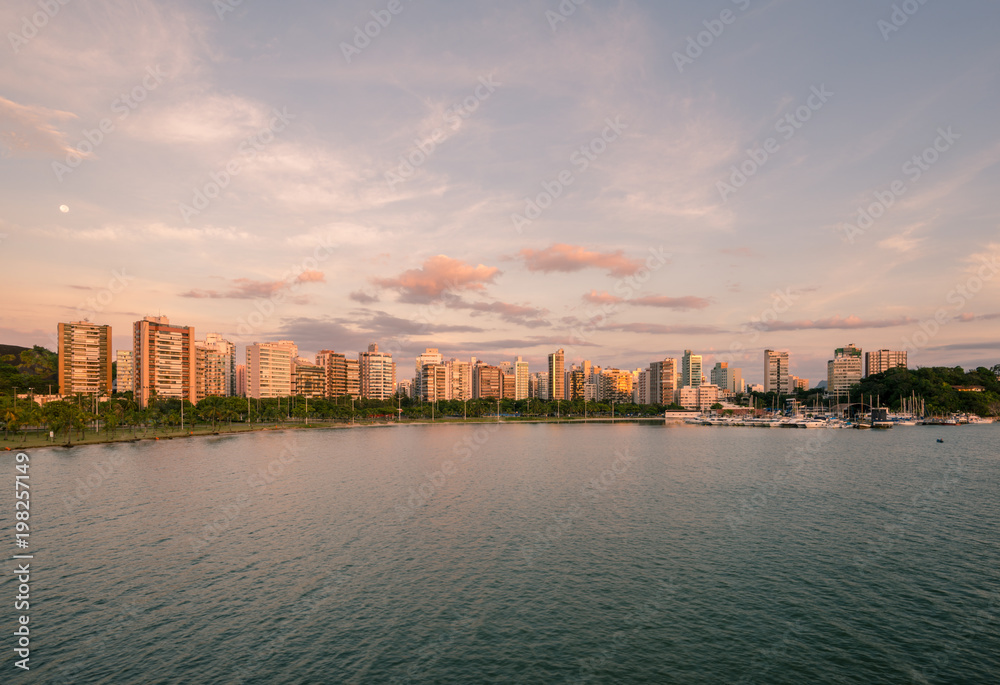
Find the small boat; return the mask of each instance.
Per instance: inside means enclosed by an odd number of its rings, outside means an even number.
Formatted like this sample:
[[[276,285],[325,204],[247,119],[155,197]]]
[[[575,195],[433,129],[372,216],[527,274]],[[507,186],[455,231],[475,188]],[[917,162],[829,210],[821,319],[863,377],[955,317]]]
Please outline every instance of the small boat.
[[[944,440],[940,438],[938,438],[937,441],[937,443],[944,443]]]

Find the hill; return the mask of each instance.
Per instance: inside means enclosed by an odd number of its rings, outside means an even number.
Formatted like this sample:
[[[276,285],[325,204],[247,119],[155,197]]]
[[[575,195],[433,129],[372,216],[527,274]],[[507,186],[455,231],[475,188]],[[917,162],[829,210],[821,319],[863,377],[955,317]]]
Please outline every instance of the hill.
[[[9,345],[0,345],[0,393],[10,393],[15,387],[20,394],[26,392],[28,388],[34,388],[36,393],[47,392],[50,384],[55,392],[58,387],[58,355],[38,345],[31,348]]]
[[[985,416],[1000,416],[1000,380],[997,375],[1000,370],[1000,364],[990,369],[983,367],[967,372],[963,368],[931,367],[913,370],[895,369],[863,379],[861,383],[852,387],[852,396],[860,393],[878,397],[883,405],[898,410],[901,399],[913,396],[924,399],[928,413],[935,414],[967,412]]]

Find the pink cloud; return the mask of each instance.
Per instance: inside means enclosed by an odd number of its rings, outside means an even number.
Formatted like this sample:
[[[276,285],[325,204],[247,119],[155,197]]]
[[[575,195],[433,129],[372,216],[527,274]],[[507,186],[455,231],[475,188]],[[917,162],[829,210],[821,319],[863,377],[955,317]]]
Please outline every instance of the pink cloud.
[[[633,275],[643,266],[644,262],[627,258],[621,250],[609,253],[590,251],[582,247],[565,244],[555,244],[543,250],[524,249],[518,254],[524,261],[529,271],[546,273],[555,272],[574,272],[589,268],[606,269],[610,275],[618,277]]]
[[[298,284],[307,283],[320,283],[325,282],[325,275],[318,271],[305,271],[291,281],[260,281],[244,278],[231,279],[232,286],[228,291],[208,290],[201,290],[197,289],[182,293],[182,297],[198,299],[256,299],[272,297],[276,293],[287,290],[293,290]]]
[[[584,295],[584,300],[594,304],[619,304],[625,302],[622,298],[611,295],[605,291],[600,292],[593,290],[589,293]]]
[[[425,261],[421,268],[408,270],[394,278],[384,279],[373,279],[373,283],[377,286],[399,292],[401,301],[411,303],[425,303],[439,298],[447,291],[483,291],[486,284],[491,284],[501,272],[498,268],[479,265],[474,267],[461,261],[442,255],[438,255]]]
[[[625,304],[638,306],[655,307],[682,310],[703,309],[711,305],[711,301],[707,299],[691,296],[674,298],[665,296],[649,296],[627,300],[611,295],[606,292],[593,290],[589,293],[584,295],[583,299],[590,303],[599,305],[614,304]]]

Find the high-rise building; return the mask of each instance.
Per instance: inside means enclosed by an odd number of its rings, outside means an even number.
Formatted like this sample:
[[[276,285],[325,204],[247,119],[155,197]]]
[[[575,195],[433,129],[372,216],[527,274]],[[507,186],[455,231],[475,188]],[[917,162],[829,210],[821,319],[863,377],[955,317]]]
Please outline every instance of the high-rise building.
[[[208,334],[205,341],[195,341],[196,383],[196,395],[198,401],[209,396],[229,397],[236,394],[235,359],[235,345],[217,334]]]
[[[734,367],[730,367],[727,362],[718,362],[711,371],[711,384],[718,386],[721,392],[735,393],[739,393],[743,391],[742,369]]]
[[[118,350],[116,354],[116,378],[117,392],[121,393],[134,391],[133,378],[134,378],[133,359],[133,352],[130,350]]]
[[[839,396],[841,394],[846,394],[851,386],[860,383],[863,374],[862,361],[863,357],[862,350],[851,344],[843,348],[835,349],[834,359],[828,361],[827,395]]]
[[[421,369],[421,399],[425,402],[437,402],[451,399],[451,383],[449,375],[449,367],[443,363],[428,363],[423,365]]]
[[[870,376],[887,371],[894,368],[908,368],[907,355],[907,351],[896,351],[884,349],[873,352],[865,353],[865,377]]]
[[[549,391],[550,393],[549,372],[540,372],[533,375],[536,379],[537,398],[541,400],[549,400],[550,398]]]
[[[605,402],[628,403],[632,401],[632,389],[634,377],[631,372],[612,368],[603,370],[600,376],[600,382],[599,397],[600,401]]]
[[[416,357],[415,362],[415,374],[413,382],[413,390],[415,398],[423,398],[426,394],[421,386],[423,366],[427,364],[443,364],[443,357],[437,348],[426,348],[424,353]]]
[[[249,397],[258,399],[288,397],[293,394],[293,363],[298,354],[298,346],[293,341],[281,341],[277,342],[255,343],[247,347],[246,361]]]
[[[92,394],[103,394],[112,392],[112,326],[95,324],[85,321],[58,324],[58,377],[60,392],[63,396],[77,393]]]
[[[144,409],[152,398],[184,398],[193,403],[197,401],[194,327],[171,325],[167,316],[146,317],[134,323],[133,336],[134,400]]]
[[[450,367],[451,391],[450,397],[454,400],[461,401],[465,401],[473,398],[473,382],[472,365],[468,362],[453,360],[447,363]]]
[[[247,383],[246,364],[240,364],[235,366],[236,382],[236,395],[242,397],[247,397]]]
[[[648,380],[649,386],[647,398],[649,404],[657,404],[668,405],[674,402],[674,394],[677,387],[677,360],[673,358],[665,358],[664,360],[651,363],[648,370]]]
[[[474,383],[475,395],[476,399],[497,399],[502,397],[503,393],[503,383],[505,377],[500,368],[487,365],[482,365],[477,367],[474,372],[476,379]]]
[[[764,351],[764,393],[775,392],[781,394],[787,394],[791,393],[789,366],[789,353],[785,351],[777,352],[769,349]]]
[[[651,379],[652,373],[650,369],[645,369],[640,372],[638,380],[634,389],[635,399],[635,403],[643,405],[653,404],[650,400],[651,389]]]
[[[316,356],[316,365],[322,367],[325,373],[325,392],[327,398],[338,398],[347,396],[357,398],[361,397],[360,360],[347,358],[345,354],[341,354],[331,350],[322,350]]]
[[[549,364],[548,379],[549,386],[548,391],[549,400],[560,400],[565,399],[565,383],[564,372],[565,354],[563,349],[559,349],[558,351],[549,355],[548,360]]]
[[[585,391],[587,379],[583,370],[574,367],[570,374],[569,392],[567,398],[573,401],[585,399]]]
[[[395,391],[396,377],[395,364],[391,354],[380,352],[376,343],[369,344],[368,351],[359,354],[360,393],[362,398],[384,400],[392,397]]]
[[[530,396],[529,389],[529,378],[530,374],[528,362],[524,361],[521,357],[517,357],[515,363],[515,376],[516,380],[515,397],[516,400],[522,400],[526,399]]]
[[[502,372],[502,399],[516,399],[516,378],[513,373],[507,374]]]
[[[293,361],[292,373],[293,385],[293,395],[314,399],[325,398],[326,376],[326,369],[301,357],[296,357]]]
[[[702,356],[693,354],[692,350],[685,350],[682,358],[681,377],[681,387],[697,387],[701,385],[703,377],[702,366]]]

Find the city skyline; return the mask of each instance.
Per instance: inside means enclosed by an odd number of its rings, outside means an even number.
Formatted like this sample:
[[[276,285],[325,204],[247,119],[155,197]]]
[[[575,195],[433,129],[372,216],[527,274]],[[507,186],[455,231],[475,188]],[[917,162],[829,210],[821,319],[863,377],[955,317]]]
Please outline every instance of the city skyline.
[[[413,378],[398,373],[394,354],[373,342],[353,360],[349,354],[326,350],[303,358],[295,341],[261,341],[247,345],[242,366],[234,344],[216,333],[207,333],[204,340],[197,340],[194,328],[173,324],[162,315],[134,322],[133,350],[112,348],[110,326],[87,321],[58,323],[60,393],[69,395],[81,390],[64,387],[64,378],[73,377],[90,392],[108,388],[111,379],[117,379],[120,393],[122,378],[139,379],[141,406],[149,390],[162,383],[179,388],[183,378],[190,374],[183,394],[196,402],[203,397],[243,394],[252,397],[279,397],[297,394],[332,397],[348,395],[383,400],[401,391],[422,399],[450,398],[453,394],[477,397],[483,382],[506,398],[523,399],[536,394],[528,392],[529,385],[545,381],[544,396],[556,399],[581,399],[587,383],[602,385],[621,375],[629,376],[636,403],[661,404],[668,387],[675,391],[705,385],[733,395],[745,391],[786,394],[825,387],[828,395],[843,393],[866,377],[898,367],[909,369],[906,350],[879,349],[866,352],[852,343],[834,350],[823,381],[794,375],[788,351],[765,350],[761,372],[764,383],[754,383],[752,372],[745,378],[743,368],[720,360],[711,368],[702,368],[702,357],[687,349],[682,358],[657,359],[637,367],[593,364],[593,359],[571,359],[567,366],[564,348],[548,355],[547,371],[530,372],[530,363],[521,357],[492,363],[478,357],[448,359],[436,348],[427,348],[415,358]],[[165,357],[167,366],[131,364],[149,355]],[[169,334],[159,342],[151,337],[153,330]],[[112,372],[112,359],[117,357],[117,368]]]
[[[341,10],[309,2],[310,30],[287,7],[179,2],[167,9],[144,0],[65,4],[31,32],[37,2],[9,2],[0,12],[9,35],[0,106],[2,176],[8,195],[0,221],[0,250],[17,258],[23,277],[8,273],[0,343],[55,348],[55,322],[88,319],[112,327],[114,350],[128,349],[132,323],[154,314],[235,342],[240,359],[251,342],[295,340],[308,358],[325,349],[358,353],[377,340],[407,359],[433,346],[450,358],[524,359],[541,370],[554,349],[566,349],[566,366],[585,358],[632,369],[695,349],[706,372],[722,360],[758,383],[764,349],[791,350],[791,373],[819,382],[836,347],[907,350],[911,367],[995,365],[1000,247],[993,190],[1000,179],[1000,139],[997,134],[996,5],[977,1],[956,7],[928,3],[895,27],[892,3],[801,7],[778,1],[725,3],[727,18],[699,3],[586,2],[564,15],[557,2],[528,2],[499,11],[487,4],[404,3],[365,40],[364,32],[386,4]],[[525,49],[512,52],[507,36],[518,35]],[[859,59],[842,59],[847,44]]]

